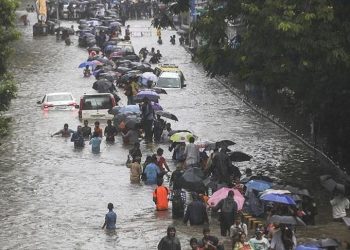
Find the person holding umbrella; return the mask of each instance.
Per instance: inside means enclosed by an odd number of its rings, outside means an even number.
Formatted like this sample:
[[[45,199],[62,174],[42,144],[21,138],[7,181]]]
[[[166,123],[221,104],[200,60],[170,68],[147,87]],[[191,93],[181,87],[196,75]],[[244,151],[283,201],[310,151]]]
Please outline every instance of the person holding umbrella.
[[[142,122],[145,133],[145,138],[146,142],[152,142],[153,133],[152,131],[154,116],[154,110],[152,106],[152,105],[147,97],[144,97],[142,107],[141,105]]]
[[[199,198],[198,194],[194,192],[193,194],[192,192],[192,197],[193,201],[187,206],[186,212],[183,221],[185,225],[189,221],[190,221],[190,225],[202,225],[205,223],[209,223],[208,215],[207,213],[206,206]]]

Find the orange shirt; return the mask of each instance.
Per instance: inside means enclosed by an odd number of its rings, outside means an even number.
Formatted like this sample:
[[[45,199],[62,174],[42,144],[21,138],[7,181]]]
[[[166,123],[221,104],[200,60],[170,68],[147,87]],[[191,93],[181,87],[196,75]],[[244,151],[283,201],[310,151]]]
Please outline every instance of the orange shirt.
[[[168,208],[168,192],[169,194],[168,188],[167,188],[164,186],[158,186],[153,193],[153,200],[154,200],[156,204],[156,208],[158,211],[161,210],[167,210]]]

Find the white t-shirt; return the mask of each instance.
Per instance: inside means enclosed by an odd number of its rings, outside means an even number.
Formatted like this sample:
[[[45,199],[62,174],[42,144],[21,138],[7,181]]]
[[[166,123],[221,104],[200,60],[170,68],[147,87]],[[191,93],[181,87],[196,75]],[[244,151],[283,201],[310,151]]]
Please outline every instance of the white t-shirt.
[[[270,244],[267,238],[263,237],[261,238],[263,239],[259,240],[255,238],[252,238],[249,240],[249,244],[253,247],[254,250],[268,250],[270,246]]]
[[[282,232],[279,230],[273,234],[271,242],[271,249],[278,250],[285,250],[285,248],[282,239]],[[297,241],[296,243],[296,238],[293,232],[292,240],[294,244],[293,249],[297,248],[296,247]]]
[[[346,209],[349,209],[350,202],[349,201],[346,197],[342,197],[336,196],[330,202],[332,206],[332,208],[333,218],[336,219],[346,217]]]

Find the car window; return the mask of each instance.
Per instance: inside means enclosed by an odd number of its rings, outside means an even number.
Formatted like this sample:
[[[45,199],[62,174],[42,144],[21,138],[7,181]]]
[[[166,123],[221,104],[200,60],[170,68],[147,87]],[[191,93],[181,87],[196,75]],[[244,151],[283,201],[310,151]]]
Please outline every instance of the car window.
[[[90,96],[88,97],[84,97],[83,102],[84,103],[82,109],[85,110],[89,110],[104,109],[108,109],[112,108],[112,102],[110,97],[108,96]]]
[[[63,95],[51,95],[47,96],[47,102],[65,101],[69,101],[73,100],[71,95],[61,94]]]
[[[160,77],[157,82],[157,87],[170,88],[180,88],[181,86],[181,82],[180,78],[170,78]]]

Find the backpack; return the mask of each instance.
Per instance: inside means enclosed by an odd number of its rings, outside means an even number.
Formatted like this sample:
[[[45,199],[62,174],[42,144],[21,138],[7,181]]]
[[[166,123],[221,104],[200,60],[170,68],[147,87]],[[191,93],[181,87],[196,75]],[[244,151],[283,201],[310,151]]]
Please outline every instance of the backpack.
[[[221,210],[224,213],[231,213],[233,212],[235,208],[234,203],[235,203],[234,199],[226,199],[228,198],[224,199],[224,200]]]

